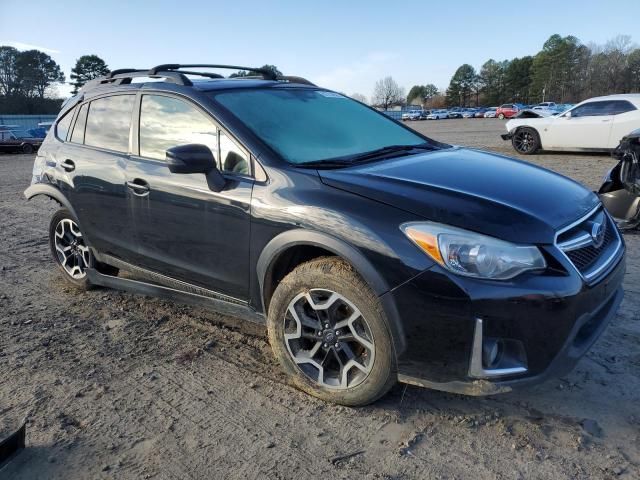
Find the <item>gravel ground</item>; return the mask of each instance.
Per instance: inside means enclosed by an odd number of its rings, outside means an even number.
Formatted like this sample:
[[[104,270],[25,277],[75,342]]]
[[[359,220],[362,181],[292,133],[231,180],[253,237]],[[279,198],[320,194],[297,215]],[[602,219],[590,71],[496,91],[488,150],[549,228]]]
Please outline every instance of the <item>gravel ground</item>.
[[[626,297],[617,318],[570,376],[519,392],[484,398],[472,398],[399,385],[379,402],[366,408],[352,409],[322,403],[290,387],[274,362],[262,329],[205,311],[164,301],[101,289],[81,294],[66,285],[53,265],[48,252],[47,225],[55,205],[44,200],[24,201],[21,193],[28,184],[33,158],[21,155],[0,155],[0,392],[0,433],[26,417],[28,448],[0,469],[0,479],[173,478],[260,478],[411,479],[415,478],[486,479],[640,478],[640,325],[640,262],[639,235],[627,235],[628,267],[625,282]],[[442,141],[513,154],[510,145],[499,139],[503,121],[470,119],[411,123],[415,128]],[[540,154],[525,159],[571,176],[593,189],[613,162],[606,155]]]

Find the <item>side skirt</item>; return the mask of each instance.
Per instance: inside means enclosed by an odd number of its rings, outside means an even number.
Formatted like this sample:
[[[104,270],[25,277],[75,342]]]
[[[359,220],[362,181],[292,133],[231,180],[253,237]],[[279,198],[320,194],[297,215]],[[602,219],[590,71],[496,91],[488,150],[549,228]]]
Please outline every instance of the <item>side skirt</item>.
[[[206,308],[222,314],[240,318],[244,320],[263,325],[266,323],[264,316],[245,304],[231,303],[221,299],[190,292],[175,288],[168,287],[142,281],[123,278],[103,274],[92,268],[87,270],[88,279],[92,284],[114,289],[122,290],[137,294],[162,298],[173,301]]]
[[[447,392],[472,396],[486,396],[513,391],[511,387],[497,385],[488,381],[479,379],[467,382],[462,381],[440,382],[435,382],[408,375],[398,374],[398,382],[426,388],[443,391]]]

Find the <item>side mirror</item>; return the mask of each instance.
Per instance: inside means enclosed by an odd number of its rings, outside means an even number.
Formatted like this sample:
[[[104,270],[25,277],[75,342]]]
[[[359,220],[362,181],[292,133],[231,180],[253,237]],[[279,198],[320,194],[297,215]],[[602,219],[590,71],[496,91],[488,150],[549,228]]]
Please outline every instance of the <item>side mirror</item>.
[[[564,116],[567,119],[571,119],[572,117],[572,113],[573,112],[569,111],[565,113]]]
[[[169,170],[173,173],[181,174],[194,173],[201,173],[205,174],[209,188],[213,191],[219,192],[225,187],[226,180],[217,168],[214,156],[210,149],[206,145],[200,144],[187,144],[170,148],[166,150],[166,159]]]
[[[215,160],[211,151],[207,146],[200,144],[188,144],[169,148],[166,152],[166,159],[169,169],[173,173],[183,174],[190,173],[201,173],[208,174],[215,166]]]

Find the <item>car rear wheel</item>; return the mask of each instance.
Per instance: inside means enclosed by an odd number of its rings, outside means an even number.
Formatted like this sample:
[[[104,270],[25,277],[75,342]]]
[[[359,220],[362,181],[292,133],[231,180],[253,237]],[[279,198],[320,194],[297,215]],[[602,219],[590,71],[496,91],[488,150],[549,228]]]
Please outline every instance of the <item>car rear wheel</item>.
[[[502,113],[501,112],[498,116],[499,119],[503,120],[505,117],[506,116]]]
[[[87,276],[87,269],[94,267],[102,273],[114,276],[118,274],[118,268],[96,262],[87,244],[77,221],[67,209],[60,209],[52,217],[49,228],[49,234],[50,248],[55,262],[62,272],[66,281],[81,289],[89,289],[91,285]]]
[[[32,145],[28,144],[24,144],[22,148],[22,152],[25,154],[32,154],[34,150]]]
[[[268,317],[268,330],[271,346],[282,367],[298,388],[323,400],[350,406],[359,406],[373,402],[386,393],[397,380],[394,350],[384,314],[378,298],[349,264],[336,257],[326,257],[313,260],[298,266],[279,284],[270,303]]]
[[[517,130],[512,137],[512,144],[515,150],[520,154],[527,155],[535,153],[540,147],[540,141],[539,136],[536,130],[528,127],[524,127]]]

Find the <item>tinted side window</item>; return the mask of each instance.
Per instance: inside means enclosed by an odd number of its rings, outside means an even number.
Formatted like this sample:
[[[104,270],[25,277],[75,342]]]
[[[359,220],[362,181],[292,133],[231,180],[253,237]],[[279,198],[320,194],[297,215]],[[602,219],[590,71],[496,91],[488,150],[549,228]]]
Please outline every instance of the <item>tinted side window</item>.
[[[608,103],[608,110],[610,115],[616,115],[624,113],[631,111],[636,110],[635,106],[629,102],[625,100],[614,100],[609,102]]]
[[[84,143],[85,129],[87,117],[88,108],[89,104],[82,105],[76,120],[70,140],[71,142],[83,144]]]
[[[215,157],[217,157],[217,128],[210,119],[193,106],[184,101],[169,97],[157,95],[143,95],[141,105],[139,133],[140,155],[145,157],[164,160],[166,149],[176,146],[187,144],[204,144],[210,148]]]
[[[129,135],[132,111],[135,97],[132,95],[116,95],[95,100],[90,103],[85,132],[85,144],[102,148],[123,152],[127,152],[129,144]]]
[[[56,136],[59,140],[66,141],[72,118],[74,113],[76,109],[74,108],[69,111],[63,118],[58,121],[56,125],[55,129]]]

